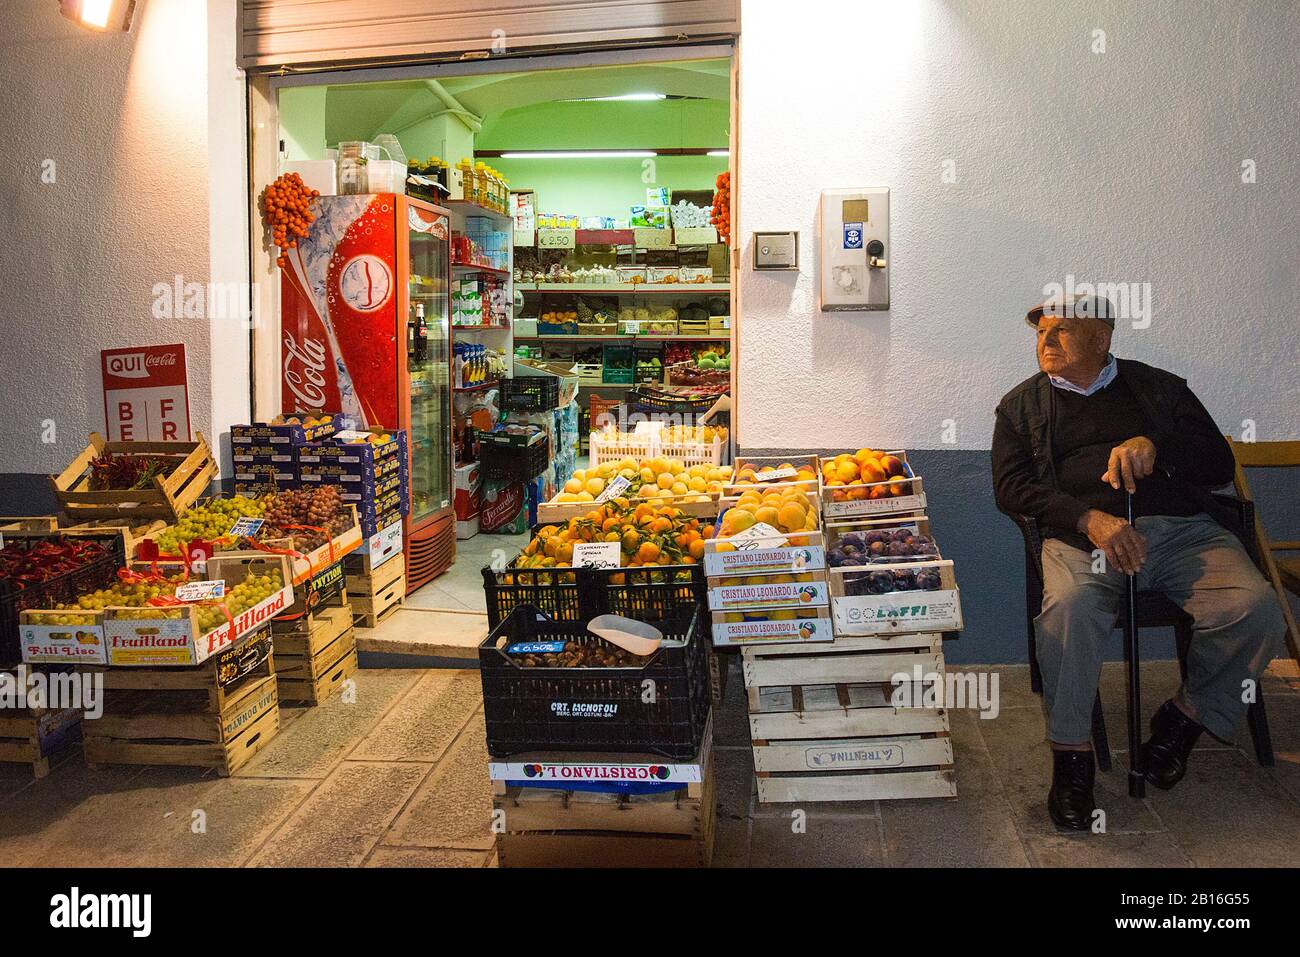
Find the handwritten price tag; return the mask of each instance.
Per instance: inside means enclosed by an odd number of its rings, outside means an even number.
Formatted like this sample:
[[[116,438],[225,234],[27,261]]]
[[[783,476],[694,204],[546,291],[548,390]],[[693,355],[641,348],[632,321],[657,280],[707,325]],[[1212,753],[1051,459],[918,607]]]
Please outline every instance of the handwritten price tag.
[[[537,230],[537,247],[544,249],[574,249],[576,244],[576,231],[572,229],[558,228],[545,228]]]
[[[771,548],[787,545],[788,541],[779,530],[765,523],[759,522],[744,531],[732,536],[729,540],[737,550],[743,551],[760,548]]]
[[[596,503],[603,503],[620,496],[630,487],[631,481],[621,475],[612,480],[595,500]],[[614,543],[596,543],[599,544],[616,544]],[[575,545],[575,553],[578,546]]]
[[[194,602],[224,598],[226,581],[222,580],[209,581],[191,582],[178,586],[175,593],[177,600],[184,602]]]
[[[572,563],[574,567],[609,568],[618,568],[621,564],[621,547],[619,542],[595,542],[593,543],[578,543],[574,545],[574,549]]]
[[[780,481],[796,477],[798,473],[796,469],[792,467],[776,469],[770,472],[763,473],[759,473],[755,476],[758,482],[771,482]]]

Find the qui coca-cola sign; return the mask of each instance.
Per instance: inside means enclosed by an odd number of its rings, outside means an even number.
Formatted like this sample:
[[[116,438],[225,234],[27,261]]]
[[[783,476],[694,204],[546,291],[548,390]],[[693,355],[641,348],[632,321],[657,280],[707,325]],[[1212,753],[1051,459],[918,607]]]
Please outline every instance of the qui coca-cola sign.
[[[101,362],[107,434],[109,441],[187,441],[191,440],[184,344],[101,350]]]

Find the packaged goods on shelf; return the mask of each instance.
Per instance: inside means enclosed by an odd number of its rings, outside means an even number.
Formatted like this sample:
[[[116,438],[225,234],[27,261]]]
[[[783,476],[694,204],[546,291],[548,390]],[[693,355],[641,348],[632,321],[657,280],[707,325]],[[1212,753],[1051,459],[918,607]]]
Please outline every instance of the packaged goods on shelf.
[[[466,465],[459,465],[454,469],[453,482],[453,505],[456,523],[456,537],[461,540],[471,538],[479,532],[481,504],[482,480],[477,462]]]

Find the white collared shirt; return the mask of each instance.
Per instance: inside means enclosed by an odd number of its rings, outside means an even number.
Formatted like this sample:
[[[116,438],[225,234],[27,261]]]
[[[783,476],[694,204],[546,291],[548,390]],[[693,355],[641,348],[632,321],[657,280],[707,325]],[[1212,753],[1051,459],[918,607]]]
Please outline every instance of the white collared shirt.
[[[1091,385],[1086,388],[1082,388],[1066,379],[1061,377],[1049,374],[1049,379],[1054,386],[1063,390],[1089,396],[1106,387],[1115,379],[1117,372],[1117,362],[1113,354],[1108,354],[1108,362]]]

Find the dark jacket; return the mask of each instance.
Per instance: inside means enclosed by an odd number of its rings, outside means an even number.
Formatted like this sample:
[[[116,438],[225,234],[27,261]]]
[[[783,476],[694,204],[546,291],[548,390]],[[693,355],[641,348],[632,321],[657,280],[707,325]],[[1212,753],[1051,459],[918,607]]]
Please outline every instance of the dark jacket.
[[[1007,393],[997,407],[992,449],[992,466],[996,503],[1003,513],[1033,517],[1048,535],[1075,532],[1079,519],[1089,507],[1059,489],[1052,446],[1056,391],[1046,374],[1040,371]],[[1230,446],[1198,399],[1179,376],[1134,360],[1118,359],[1118,374],[1130,387],[1151,427],[1147,435],[1157,448],[1155,467],[1176,483],[1211,516],[1235,532],[1235,520],[1209,496],[1209,491],[1233,480],[1234,462]]]

